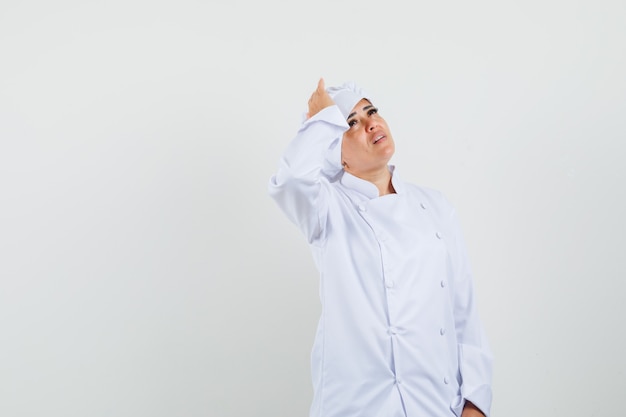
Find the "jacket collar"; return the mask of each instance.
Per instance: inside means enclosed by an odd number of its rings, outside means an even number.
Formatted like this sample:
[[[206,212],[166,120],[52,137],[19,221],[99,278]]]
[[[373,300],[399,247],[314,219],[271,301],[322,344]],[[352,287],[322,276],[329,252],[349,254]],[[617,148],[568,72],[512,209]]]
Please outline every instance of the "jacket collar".
[[[364,180],[344,171],[340,181],[342,185],[363,195],[370,199],[379,198],[379,193],[377,187],[372,183],[366,180]],[[388,168],[392,175],[391,181],[397,195],[404,192],[404,186],[403,182],[400,178],[394,165],[389,165]]]

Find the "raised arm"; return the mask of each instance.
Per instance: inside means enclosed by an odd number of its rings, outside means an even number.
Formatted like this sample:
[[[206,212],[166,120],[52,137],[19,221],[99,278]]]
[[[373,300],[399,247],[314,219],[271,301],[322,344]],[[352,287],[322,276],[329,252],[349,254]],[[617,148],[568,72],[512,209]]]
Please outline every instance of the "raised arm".
[[[310,243],[322,239],[327,210],[327,196],[329,184],[341,170],[341,139],[348,126],[341,113],[325,89],[324,80],[320,79],[316,89],[309,99],[307,118],[283,154],[277,171],[270,179],[268,189],[270,195],[289,219],[299,227]]]

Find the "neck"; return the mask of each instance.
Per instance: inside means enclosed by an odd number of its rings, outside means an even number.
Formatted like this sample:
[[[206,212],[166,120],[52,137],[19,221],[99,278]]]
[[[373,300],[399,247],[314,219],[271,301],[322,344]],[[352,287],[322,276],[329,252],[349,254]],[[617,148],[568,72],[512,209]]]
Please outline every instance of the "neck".
[[[379,196],[396,193],[391,181],[392,176],[387,166],[383,167],[385,168],[376,171],[360,173],[354,172],[348,169],[347,170],[349,173],[357,177],[370,182],[374,184],[377,188],[379,192]]]

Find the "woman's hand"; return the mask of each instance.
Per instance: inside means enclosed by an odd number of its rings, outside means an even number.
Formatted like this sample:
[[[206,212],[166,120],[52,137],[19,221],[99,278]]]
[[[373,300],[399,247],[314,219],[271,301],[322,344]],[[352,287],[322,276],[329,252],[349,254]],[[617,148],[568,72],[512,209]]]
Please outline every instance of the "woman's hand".
[[[472,403],[468,401],[466,401],[461,417],[485,417],[485,415]]]
[[[320,78],[317,88],[313,93],[310,98],[308,102],[308,108],[307,119],[312,117],[320,111],[327,107],[331,106],[335,104],[328,93],[326,92],[323,78]]]

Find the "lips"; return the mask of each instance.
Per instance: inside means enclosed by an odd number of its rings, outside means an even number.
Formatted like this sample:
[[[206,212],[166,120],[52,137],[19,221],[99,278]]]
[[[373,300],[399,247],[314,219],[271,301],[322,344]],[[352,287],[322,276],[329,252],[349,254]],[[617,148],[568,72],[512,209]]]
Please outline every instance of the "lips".
[[[373,141],[372,143],[375,144],[382,140],[386,138],[386,136],[385,135],[381,133],[374,136]]]

